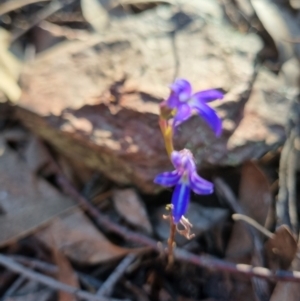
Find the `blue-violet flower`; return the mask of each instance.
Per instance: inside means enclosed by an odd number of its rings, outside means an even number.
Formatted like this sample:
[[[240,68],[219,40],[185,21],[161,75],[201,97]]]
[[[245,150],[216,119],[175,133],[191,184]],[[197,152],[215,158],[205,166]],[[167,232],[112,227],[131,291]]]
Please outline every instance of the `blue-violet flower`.
[[[198,194],[211,194],[213,191],[213,184],[207,181],[202,178],[197,174],[196,167],[192,153],[189,150],[185,149],[179,152],[174,150],[171,155],[171,160],[175,168],[175,170],[171,172],[165,172],[160,174],[156,177],[154,181],[155,183],[164,186],[169,187],[176,186],[172,196],[172,214],[175,225],[179,222],[187,210],[189,202],[191,190]]]
[[[163,104],[170,108],[176,110],[173,126],[175,127],[190,118],[194,112],[196,113],[204,119],[212,129],[216,135],[216,136],[220,136],[222,129],[222,122],[221,120],[213,109],[206,104],[209,102],[219,99],[223,99],[223,93],[217,90],[212,89],[200,91],[193,94],[191,84],[187,80],[183,79],[178,79],[170,86],[171,92],[169,97]]]

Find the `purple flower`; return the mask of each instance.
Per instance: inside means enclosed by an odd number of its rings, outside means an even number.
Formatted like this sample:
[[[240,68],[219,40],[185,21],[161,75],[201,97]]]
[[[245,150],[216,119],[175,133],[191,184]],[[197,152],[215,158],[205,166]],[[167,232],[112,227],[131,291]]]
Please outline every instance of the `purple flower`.
[[[172,215],[175,223],[177,224],[180,220],[187,210],[189,202],[191,190],[198,194],[211,194],[213,191],[213,184],[207,181],[202,178],[197,174],[196,167],[192,153],[189,150],[185,149],[179,152],[174,150],[171,155],[171,160],[175,168],[175,170],[171,172],[165,172],[160,174],[156,177],[154,181],[155,183],[163,186],[170,187],[175,186],[172,198]]]
[[[183,79],[178,79],[170,86],[171,90],[171,93],[169,97],[165,102],[166,106],[172,109],[176,109],[176,113],[174,119],[174,126],[177,126],[188,119],[192,116],[193,112],[195,112],[205,120],[209,125],[217,136],[220,136],[222,129],[222,122],[221,120],[213,109],[207,105],[207,103],[217,99],[223,99],[223,93],[217,90],[212,89],[200,91],[193,94],[191,84],[187,80]]]

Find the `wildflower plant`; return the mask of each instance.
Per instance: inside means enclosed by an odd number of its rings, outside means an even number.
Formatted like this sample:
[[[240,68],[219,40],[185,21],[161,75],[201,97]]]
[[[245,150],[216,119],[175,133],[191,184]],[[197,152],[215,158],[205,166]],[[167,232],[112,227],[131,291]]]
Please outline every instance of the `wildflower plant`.
[[[170,96],[160,104],[160,116],[159,123],[165,144],[166,150],[175,169],[176,170],[163,172],[155,177],[154,183],[167,187],[175,187],[173,192],[171,204],[170,203],[171,212],[169,216],[170,224],[170,236],[168,241],[169,265],[173,260],[173,249],[175,244],[174,239],[176,230],[188,238],[191,238],[190,232],[191,224],[184,216],[188,209],[191,191],[200,195],[205,195],[213,193],[213,184],[198,175],[194,158],[191,152],[187,148],[180,151],[174,150],[173,143],[173,135],[177,127],[195,114],[199,115],[211,128],[218,138],[222,131],[222,122],[216,113],[207,103],[224,97],[222,92],[212,89],[192,93],[192,88],[190,83],[184,79],[177,79],[170,87]],[[178,230],[178,223],[183,226],[184,230]]]

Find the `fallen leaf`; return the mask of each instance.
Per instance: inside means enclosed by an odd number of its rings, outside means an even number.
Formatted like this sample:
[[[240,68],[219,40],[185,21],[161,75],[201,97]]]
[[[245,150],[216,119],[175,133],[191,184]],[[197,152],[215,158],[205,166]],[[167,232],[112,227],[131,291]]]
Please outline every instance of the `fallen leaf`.
[[[300,299],[300,288],[299,283],[285,282],[277,282],[276,286],[270,299],[270,301],[281,301],[285,300],[290,301],[299,301]],[[300,269],[300,253],[298,249],[296,256],[294,258],[290,268],[291,271],[299,271]]]
[[[58,267],[58,272],[57,279],[61,282],[63,283],[77,288],[80,289],[78,278],[66,256],[59,251],[59,250],[54,247],[53,250],[54,260],[56,264]],[[58,301],[76,301],[77,299],[75,296],[62,291],[59,291]]]
[[[5,144],[4,140],[0,135],[0,208],[2,213],[0,216],[0,246],[6,245],[13,241],[31,233],[45,223],[49,222],[54,217],[75,205],[69,198],[63,196],[45,181],[35,176],[25,162],[20,159],[15,152],[8,148]]]
[[[134,189],[124,189],[120,190],[116,189],[113,193],[113,199],[114,205],[119,214],[129,223],[135,226],[139,227],[145,231],[149,234],[151,234],[153,230],[152,231],[152,226],[149,220],[147,212],[145,206],[140,198]]]
[[[32,171],[32,172],[36,173],[49,162],[49,154],[45,147],[36,136],[30,135],[28,143],[24,152],[24,156],[27,164]]]
[[[268,181],[266,177],[255,163],[251,162],[248,162],[244,164],[242,171],[239,193],[239,202],[244,214],[250,217],[256,221],[261,225],[264,226],[271,206],[272,198]],[[242,221],[236,221],[232,231],[226,252],[226,258],[228,259],[240,261],[241,257],[249,260],[253,250],[253,242],[249,233]]]
[[[243,165],[241,176],[241,181],[239,189],[239,196],[240,200],[238,204],[240,208],[238,212],[252,218],[260,225],[264,226],[271,206],[272,197],[268,181],[264,174],[254,162],[248,162]],[[226,252],[226,258],[232,261],[243,263],[247,263],[256,266],[264,265],[264,262],[262,254],[263,245],[260,239],[260,233],[253,232],[252,236],[247,226],[238,220],[234,225]],[[271,290],[269,283],[263,279],[254,278],[251,279],[253,290],[252,290],[257,300],[265,300],[269,299]],[[248,283],[249,287],[247,290],[251,288],[250,283]],[[233,291],[237,290],[234,286]]]
[[[273,270],[284,269],[284,270],[288,269],[292,262],[296,254],[297,250],[297,243],[290,230],[284,225],[283,225],[276,229],[273,237],[268,240],[265,245],[266,255],[268,263],[269,268]]]
[[[119,247],[110,242],[89,220],[81,211],[82,210],[76,208],[70,211],[69,211],[53,220],[50,225],[40,231],[35,236],[44,243],[49,249],[53,249],[52,241],[55,241],[55,247],[68,257],[72,261],[82,264],[96,264],[102,262],[106,262],[123,256],[132,251],[132,250]]]

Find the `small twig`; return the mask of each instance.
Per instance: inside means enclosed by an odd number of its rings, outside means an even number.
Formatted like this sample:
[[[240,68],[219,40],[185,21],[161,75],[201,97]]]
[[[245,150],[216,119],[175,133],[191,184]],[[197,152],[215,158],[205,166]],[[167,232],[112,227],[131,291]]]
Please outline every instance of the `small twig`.
[[[274,234],[262,226],[256,221],[248,216],[241,214],[237,214],[237,213],[232,215],[233,220],[241,220],[247,223],[258,230],[259,231],[263,234],[269,238],[273,238],[274,236]]]
[[[43,284],[56,290],[60,290],[76,296],[82,299],[90,301],[119,301],[121,300],[106,298],[101,296],[97,296],[60,282],[52,278],[36,272],[29,269],[23,266],[7,256],[0,254],[0,265],[14,272],[22,275],[27,278],[32,280]]]
[[[291,222],[289,214],[288,193],[287,183],[286,178],[287,180],[288,166],[288,159],[292,149],[292,143],[290,139],[287,139],[283,147],[281,154],[279,166],[279,189],[278,196],[276,204],[277,222],[277,227],[281,225],[281,224],[285,224],[289,226],[291,229]]]
[[[90,38],[90,34],[85,30],[75,29],[73,29],[67,26],[60,26],[44,20],[40,22],[39,27],[48,32],[55,37],[63,37],[69,40],[76,40],[85,41],[89,39]]]
[[[296,183],[296,179],[297,157],[297,153],[294,146],[296,136],[296,130],[292,128],[289,139],[291,140],[292,147],[289,156],[287,163],[288,168],[287,175],[288,200],[289,208],[289,213],[291,225],[294,234],[298,236],[299,228],[297,209]]]
[[[76,0],[65,0],[65,2],[64,3],[58,0],[53,0],[53,1],[36,13],[29,23],[26,27],[27,28],[18,31],[14,33],[12,37],[10,42],[12,43],[18,39],[33,27],[37,25],[42,21],[61,9],[65,6],[70,4]]]
[[[24,256],[16,255],[10,255],[9,257],[21,264],[31,268],[31,269],[35,269],[44,273],[55,275],[57,274],[59,270],[57,266],[53,264],[39,260]],[[86,279],[93,282],[94,287],[98,287],[103,283],[96,278],[90,275],[81,272],[77,272],[75,269],[75,272],[82,281],[83,278],[86,282]]]
[[[17,280],[9,287],[3,296],[3,300],[7,299],[5,298],[11,296],[12,296],[19,287],[23,284],[26,279],[23,275],[19,276]]]
[[[296,174],[298,151],[295,146],[296,140],[299,136],[300,124],[300,107],[296,97],[290,109],[290,112],[287,124],[287,139],[281,153],[279,169],[279,189],[278,198],[276,206],[277,216],[278,216],[277,225],[286,224],[292,229],[297,238],[299,234],[299,226],[297,210],[296,183]]]
[[[99,289],[96,294],[96,295],[109,297],[112,293],[114,286],[123,275],[128,267],[133,261],[136,257],[136,255],[134,254],[130,254],[125,257],[113,272],[107,279]]]
[[[109,1],[109,5],[108,9],[111,10],[115,8],[120,5],[120,6],[127,5],[141,4],[146,3],[146,4],[153,3],[161,2],[169,4],[174,4],[174,1],[170,0],[118,0],[114,1]]]
[[[176,258],[179,260],[195,264],[195,265],[203,267],[214,270],[223,271],[234,274],[242,274],[248,277],[256,277],[273,281],[282,281],[295,282],[300,283],[300,271],[295,271],[291,272],[282,270],[272,271],[266,268],[262,267],[254,267],[250,265],[244,264],[235,264],[224,261],[220,259],[213,258],[208,256],[199,256],[178,248],[174,250],[175,259]]]
[[[31,267],[29,268],[34,269],[53,275],[54,275],[59,271],[57,266],[56,265],[45,262],[35,259],[23,256],[17,255],[8,255],[8,257],[17,262],[27,267]]]
[[[21,8],[28,5],[40,2],[51,1],[49,0],[11,0],[5,2],[0,5],[0,16],[10,12]]]

